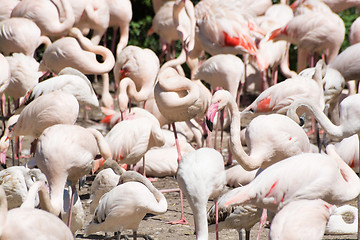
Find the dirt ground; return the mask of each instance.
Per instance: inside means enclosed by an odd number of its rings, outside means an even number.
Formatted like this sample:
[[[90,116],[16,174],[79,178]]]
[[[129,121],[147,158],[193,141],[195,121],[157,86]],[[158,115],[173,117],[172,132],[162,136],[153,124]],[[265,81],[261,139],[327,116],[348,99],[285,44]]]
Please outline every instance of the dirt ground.
[[[147,234],[153,239],[195,239],[193,218],[192,217],[192,212],[186,199],[184,198],[185,216],[189,223],[188,225],[172,225],[166,222],[171,221],[180,220],[180,209],[179,192],[173,192],[164,194],[168,202],[168,210],[164,215],[148,216],[141,222],[138,232],[140,234]],[[92,217],[89,212],[89,204],[85,202],[89,197],[89,190],[94,176],[87,176],[86,185],[79,191],[79,195],[86,213],[86,223],[90,222]],[[159,178],[155,181],[153,183],[156,188],[161,189],[177,188],[178,185],[175,177],[165,177],[163,178]],[[238,232],[234,229],[229,230],[224,230],[220,232],[220,239],[238,239]],[[83,228],[76,233],[76,239],[105,239],[104,234],[93,234],[88,237],[83,237]],[[344,235],[333,236],[327,235],[322,239],[356,239],[356,235]],[[90,118],[98,121],[101,117],[99,110],[90,112]],[[251,239],[255,239],[259,228],[257,223],[253,228],[251,232]],[[262,231],[260,239],[263,240],[268,239],[269,229],[266,228]],[[246,126],[249,121],[256,116],[251,116],[248,118],[244,119],[242,126]],[[29,144],[25,139],[23,146],[25,155]],[[9,152],[8,166],[12,165],[10,149]],[[84,121],[79,121],[79,125],[89,126],[89,123],[85,123]],[[215,233],[209,233],[209,239],[215,239]],[[122,234],[132,235],[132,231],[125,231]],[[20,164],[24,163],[27,159],[20,159]],[[113,236],[113,233],[109,233],[109,235],[106,239],[109,239]],[[208,208],[214,203],[210,200],[208,204]],[[356,207],[356,200],[350,203]],[[314,138],[311,138],[311,142],[315,142]],[[224,148],[223,152],[227,152],[227,148]],[[228,137],[226,133],[224,137]],[[226,155],[224,155],[226,161]]]

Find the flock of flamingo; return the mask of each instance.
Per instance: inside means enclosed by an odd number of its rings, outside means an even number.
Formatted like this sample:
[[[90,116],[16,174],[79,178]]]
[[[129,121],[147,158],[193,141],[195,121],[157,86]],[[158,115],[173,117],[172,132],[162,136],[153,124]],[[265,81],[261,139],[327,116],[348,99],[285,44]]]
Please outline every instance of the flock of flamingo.
[[[358,93],[360,37],[359,19],[355,20],[350,29],[349,40],[352,45],[340,53],[345,36],[345,25],[338,13],[344,9],[360,6],[360,0],[299,0],[274,4],[271,0],[201,0],[195,5],[189,0],[152,0],[155,15],[148,34],[159,34],[162,52],[159,56],[151,49],[128,45],[132,6],[130,0],[0,0],[0,81],[2,125],[3,134],[0,140],[0,162],[4,168],[0,173],[0,239],[74,239],[78,231],[84,231],[84,236],[115,232],[116,239],[121,239],[123,230],[132,230],[134,239],[140,236],[146,239],[153,233],[137,234],[146,214],[164,214],[168,209],[165,192],[180,191],[181,218],[171,224],[189,224],[184,215],[183,196],[192,209],[196,239],[209,239],[209,231],[216,231],[216,239],[220,238],[222,229],[237,229],[240,239],[250,239],[250,229],[259,222],[258,240],[265,223],[270,227],[269,239],[322,239],[325,234],[358,234],[358,208],[347,204],[360,195],[359,165],[360,97]],[[91,222],[85,222],[85,212],[77,191],[87,175],[95,175],[89,194]],[[31,139],[29,158],[24,166],[5,166],[10,155],[21,158],[23,136]],[[175,175],[179,189],[156,189],[148,177],[160,178]],[[297,46],[297,70],[289,68],[289,44]],[[112,46],[100,46],[100,42],[109,27],[114,29]],[[88,75],[101,76],[101,94],[96,93]],[[89,110],[101,110],[102,119],[99,124],[89,118]],[[346,223],[341,216],[345,213],[352,213],[354,223]],[[312,116],[310,133],[301,126]],[[181,53],[175,54],[175,40],[182,44]],[[316,134],[317,146],[309,142],[310,134]],[[249,91],[258,95],[250,104]],[[278,69],[287,80],[278,81]],[[115,42],[119,27],[121,32],[119,42]],[[91,123],[89,128],[81,126],[84,121]],[[214,205],[208,210],[209,200],[214,200]],[[190,74],[183,70],[184,63],[188,66]],[[332,136],[332,142],[326,141],[326,134]],[[252,120],[244,124],[244,117]],[[323,140],[319,131],[324,130]]]

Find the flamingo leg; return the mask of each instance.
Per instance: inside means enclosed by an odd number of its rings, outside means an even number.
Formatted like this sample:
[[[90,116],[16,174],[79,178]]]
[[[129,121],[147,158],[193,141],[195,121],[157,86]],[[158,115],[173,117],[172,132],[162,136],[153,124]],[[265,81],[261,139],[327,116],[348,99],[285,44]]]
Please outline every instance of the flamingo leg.
[[[75,196],[76,187],[74,182],[73,184],[72,182],[71,187],[72,191],[71,195],[71,199],[69,213],[68,222],[68,226],[70,229],[71,224],[72,214],[74,202]]]
[[[215,200],[215,215],[216,231],[216,240],[219,240],[219,233],[218,218],[218,202],[219,201]]]
[[[358,211],[358,228],[357,239],[360,240],[360,236],[359,232],[360,226],[360,211]],[[357,206],[359,210],[360,208],[360,195],[358,195],[357,198]],[[359,163],[358,175],[360,178],[360,165]],[[360,134],[358,134],[358,138],[360,138]],[[359,148],[360,146],[360,141],[359,143]]]
[[[264,208],[260,219],[260,224],[258,233],[257,238],[257,240],[261,239],[260,238],[261,232],[264,225],[266,221],[267,217],[267,209]]]

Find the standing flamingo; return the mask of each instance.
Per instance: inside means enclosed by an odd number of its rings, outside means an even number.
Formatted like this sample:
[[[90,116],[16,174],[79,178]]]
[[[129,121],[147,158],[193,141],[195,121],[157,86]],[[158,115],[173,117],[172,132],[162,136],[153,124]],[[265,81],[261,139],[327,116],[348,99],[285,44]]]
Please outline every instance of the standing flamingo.
[[[224,166],[224,161],[222,155],[214,149],[210,148],[202,148],[187,154],[180,160],[177,175],[177,179],[180,187],[185,194],[187,198],[193,213],[195,225],[196,239],[208,239],[208,228],[206,210],[206,205],[209,198],[213,198],[216,200],[224,192],[226,184],[226,176]]]
[[[160,66],[159,59],[153,51],[149,49],[145,49],[135,46],[126,46],[117,57],[113,72],[114,72],[114,81],[119,85],[117,95],[120,112],[124,112],[128,106],[129,99],[138,102],[146,101],[153,90],[158,71]]]
[[[127,171],[122,174],[119,181],[120,184],[107,193],[102,197],[98,206],[95,211],[92,221],[85,227],[85,235],[88,236],[89,234],[101,231],[110,232],[110,231],[115,232],[129,229],[133,230],[134,240],[137,236],[137,232],[140,223],[147,213],[160,214],[167,212],[167,201],[163,194],[154,187],[148,179],[136,172],[132,171]],[[120,235],[119,233],[118,239],[120,239]]]
[[[155,118],[152,120],[146,117],[142,117],[131,120],[122,121],[118,123],[109,131],[105,137],[105,139],[109,144],[113,159],[122,164],[124,163],[129,164],[136,164],[144,155],[149,149],[155,146],[160,146],[164,145],[165,141],[161,130],[158,122]]]
[[[261,115],[252,120],[248,126],[246,132],[246,137],[247,145],[250,149],[250,154],[248,155],[243,148],[240,139],[240,127],[241,115],[235,102],[230,93],[225,90],[219,90],[214,95],[212,99],[212,103],[208,110],[207,117],[210,121],[212,121],[216,112],[228,106],[231,114],[230,137],[230,149],[234,157],[243,168],[248,171],[257,169],[258,167],[266,168],[273,164],[286,158],[294,155],[310,151],[310,145],[309,140],[302,128],[287,117],[279,114]]]
[[[317,53],[322,54],[325,49],[328,53],[325,55],[327,56],[326,63],[331,63],[335,58],[337,56],[345,35],[345,28],[343,20],[335,13],[326,14],[321,12],[309,12],[309,13],[297,15],[284,26],[273,31],[268,40],[285,40],[297,45],[305,52],[310,54]],[[300,59],[298,61],[298,72],[306,68],[306,60]],[[313,63],[310,63],[310,67],[313,67]]]
[[[110,149],[101,133],[94,129],[88,128],[86,129],[80,126],[63,124],[57,124],[46,129],[39,138],[35,155],[37,165],[46,176],[49,183],[51,203],[54,209],[54,214],[58,215],[61,211],[63,204],[63,192],[67,180],[72,181],[72,193],[68,224],[71,224],[72,209],[75,193],[75,186],[79,178],[86,174],[90,173],[95,156],[100,152],[103,158],[107,159],[111,158],[111,154]]]
[[[272,165],[265,169],[251,182],[245,186],[236,188],[222,196],[227,199],[225,205],[226,207],[234,205],[249,204],[255,204],[256,206],[266,208],[272,211],[276,212],[289,203],[296,200],[305,199],[311,200],[320,198],[329,203],[334,204],[340,204],[351,200],[357,197],[360,192],[360,180],[351,168],[338,157],[331,155],[324,155],[316,153],[305,153],[290,157]]]

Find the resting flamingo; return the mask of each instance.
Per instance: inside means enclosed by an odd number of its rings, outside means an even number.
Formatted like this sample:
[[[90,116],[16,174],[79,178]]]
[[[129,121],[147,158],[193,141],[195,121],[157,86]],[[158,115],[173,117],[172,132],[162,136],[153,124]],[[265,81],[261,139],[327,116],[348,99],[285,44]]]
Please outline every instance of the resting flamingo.
[[[206,205],[209,198],[214,198],[216,203],[218,197],[226,190],[226,176],[224,166],[224,161],[222,156],[219,152],[212,148],[202,148],[189,153],[184,156],[179,163],[177,174],[177,179],[180,187],[185,194],[192,210],[195,224],[196,239],[208,239],[208,227],[206,213]],[[215,206],[217,211],[217,202]],[[217,234],[217,240],[218,238],[218,232]]]
[[[292,201],[287,204],[276,214],[271,223],[270,231],[269,235],[271,240],[284,239],[314,239],[312,240],[322,239],[326,229],[326,225],[331,215],[334,210],[335,206],[332,205],[321,199],[307,200],[309,199],[301,199],[303,200]]]
[[[72,207],[74,202],[75,191],[75,186],[79,178],[91,172],[94,159],[99,150],[103,158],[107,159],[111,158],[111,154],[110,149],[101,133],[94,129],[88,128],[86,129],[80,126],[64,124],[57,124],[44,130],[39,138],[35,155],[37,165],[46,176],[49,183],[51,203],[54,209],[54,214],[59,215],[63,205],[63,192],[67,180],[70,180],[72,184],[71,206],[69,212],[69,219],[68,224],[71,224]]]
[[[115,232],[130,229],[133,231],[134,240],[137,236],[137,232],[140,223],[147,213],[160,214],[167,212],[167,201],[163,194],[152,185],[150,181],[140,174],[133,171],[126,171],[121,176],[119,182],[120,184],[104,195],[95,211],[92,221],[85,227],[85,235],[88,236],[89,234],[101,231],[110,232]],[[120,233],[117,238],[120,239]]]
[[[240,139],[240,127],[241,115],[235,102],[230,93],[225,90],[219,90],[214,95],[212,99],[212,103],[208,110],[207,117],[210,121],[212,121],[216,112],[227,106],[229,108],[231,116],[230,135],[230,149],[234,157],[243,168],[248,171],[256,169],[260,167],[263,169],[281,160],[294,155],[310,151],[310,145],[309,140],[302,128],[287,117],[279,114],[261,115],[253,119],[247,127],[246,134],[247,145],[250,149],[250,154],[248,155],[243,148]]]

